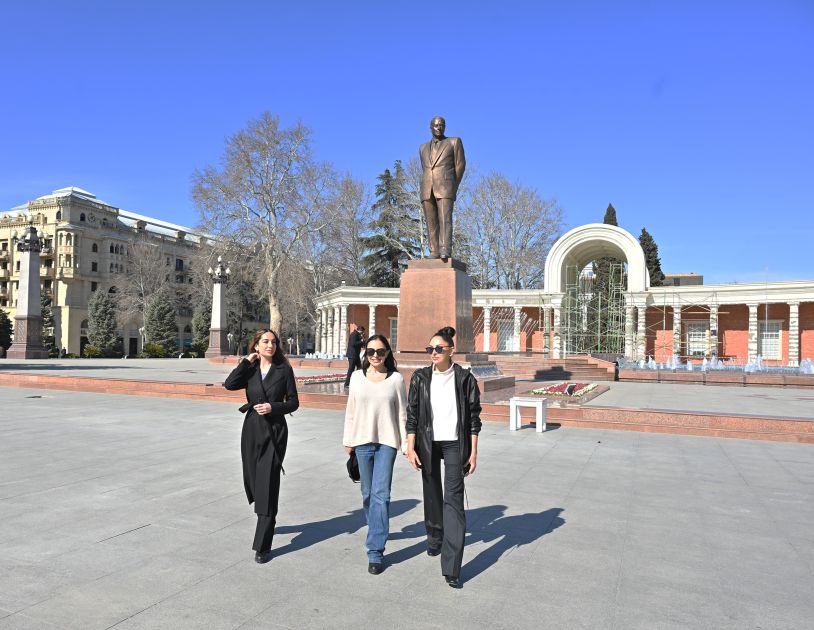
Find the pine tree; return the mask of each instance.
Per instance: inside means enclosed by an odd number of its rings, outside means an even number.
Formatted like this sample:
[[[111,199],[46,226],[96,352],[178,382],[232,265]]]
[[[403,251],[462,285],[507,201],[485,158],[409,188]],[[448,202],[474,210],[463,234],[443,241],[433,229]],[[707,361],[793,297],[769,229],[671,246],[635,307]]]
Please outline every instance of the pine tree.
[[[415,218],[416,210],[406,189],[406,176],[400,161],[396,160],[392,175],[388,168],[377,178],[379,182],[376,188],[376,201],[371,208],[378,217],[371,225],[374,234],[361,240],[368,253],[362,260],[366,284],[387,287],[399,287],[401,272],[406,268],[408,260],[416,257],[420,254],[418,242],[418,223]]]
[[[642,228],[639,241],[644,253],[647,267],[650,276],[651,286],[663,286],[665,276],[662,271],[658,251],[658,246],[650,233],[644,228]]]
[[[115,304],[108,294],[102,291],[94,291],[88,303],[88,343],[100,351],[103,356],[110,356],[114,351],[118,342]]]
[[[166,290],[162,288],[149,299],[144,312],[144,320],[145,336],[148,343],[160,345],[168,353],[174,351],[177,346],[178,331],[176,317],[176,308]]]
[[[603,223],[609,225],[618,226],[616,211],[613,205],[609,203],[604,216]]]
[[[209,345],[210,330],[212,313],[211,312],[211,303],[207,302],[199,304],[196,308],[191,322],[193,335],[192,345],[192,349],[200,358],[204,355]]]
[[[11,346],[12,340],[12,323],[7,312],[0,308],[0,347],[6,350]]]

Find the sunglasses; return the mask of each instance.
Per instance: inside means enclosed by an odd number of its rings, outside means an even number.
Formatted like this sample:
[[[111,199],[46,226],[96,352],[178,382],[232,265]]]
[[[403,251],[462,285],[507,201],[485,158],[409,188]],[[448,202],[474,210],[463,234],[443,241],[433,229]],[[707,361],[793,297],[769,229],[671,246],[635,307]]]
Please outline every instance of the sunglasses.
[[[374,349],[369,347],[365,352],[367,357],[373,357],[375,354],[379,357],[383,357],[387,354],[387,350],[383,348]]]
[[[433,354],[433,352],[439,354],[443,354],[448,347],[446,346],[436,345],[438,346],[429,346],[425,348],[426,354]]]

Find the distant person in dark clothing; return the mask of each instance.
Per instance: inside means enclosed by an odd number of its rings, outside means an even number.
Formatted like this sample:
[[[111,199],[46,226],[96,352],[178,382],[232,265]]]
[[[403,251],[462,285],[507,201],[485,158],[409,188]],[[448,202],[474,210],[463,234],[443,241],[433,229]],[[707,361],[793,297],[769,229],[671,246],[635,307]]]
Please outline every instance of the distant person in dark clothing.
[[[360,352],[364,344],[364,338],[365,326],[357,326],[351,333],[349,337],[346,355],[349,365],[344,384],[345,389],[349,387],[352,373],[356,370],[361,368]]]

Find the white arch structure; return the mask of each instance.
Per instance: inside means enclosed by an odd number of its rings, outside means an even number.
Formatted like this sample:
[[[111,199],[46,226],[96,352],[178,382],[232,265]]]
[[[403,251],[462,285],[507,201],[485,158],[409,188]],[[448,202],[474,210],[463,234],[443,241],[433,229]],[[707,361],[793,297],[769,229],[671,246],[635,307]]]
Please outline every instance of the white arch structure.
[[[612,257],[627,262],[627,291],[633,293],[646,292],[650,287],[650,279],[643,251],[638,240],[627,231],[619,227],[600,223],[592,223],[574,228],[559,238],[552,247],[546,259],[544,281],[544,292],[548,294],[556,294],[565,292],[566,272],[567,267],[572,266],[582,269],[591,261],[604,257]]]

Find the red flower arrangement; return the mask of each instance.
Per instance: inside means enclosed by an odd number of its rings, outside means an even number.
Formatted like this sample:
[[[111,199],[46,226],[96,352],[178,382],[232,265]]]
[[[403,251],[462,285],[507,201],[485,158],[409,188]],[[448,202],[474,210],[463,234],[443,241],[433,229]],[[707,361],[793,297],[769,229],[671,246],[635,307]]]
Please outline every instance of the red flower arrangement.
[[[337,373],[333,374],[313,375],[296,377],[296,383],[302,385],[309,384],[328,383],[344,381],[345,377],[345,373]]]
[[[597,387],[596,383],[574,383],[564,382],[533,390],[529,393],[533,395],[572,398],[578,398],[583,396]]]

